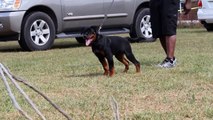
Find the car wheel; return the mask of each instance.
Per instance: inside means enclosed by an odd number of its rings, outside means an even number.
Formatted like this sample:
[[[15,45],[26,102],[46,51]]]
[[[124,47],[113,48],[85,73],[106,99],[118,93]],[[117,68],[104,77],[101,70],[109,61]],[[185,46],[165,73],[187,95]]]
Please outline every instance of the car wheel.
[[[137,11],[133,25],[130,32],[130,36],[133,38],[135,38],[140,37],[146,39],[143,41],[152,42],[154,41],[157,40],[152,37],[152,32],[150,18],[150,9],[148,8],[141,8],[141,9]]]
[[[85,39],[82,37],[76,37],[77,42],[81,44],[85,44]]]
[[[19,42],[20,46],[25,50],[32,51],[41,50],[45,50],[51,48],[55,38],[55,28],[54,24],[52,20],[46,13],[40,12],[33,12],[29,14],[28,14],[24,19],[21,32],[21,38]]]
[[[209,32],[213,31],[213,24],[203,23],[205,24],[203,24],[207,31]]]

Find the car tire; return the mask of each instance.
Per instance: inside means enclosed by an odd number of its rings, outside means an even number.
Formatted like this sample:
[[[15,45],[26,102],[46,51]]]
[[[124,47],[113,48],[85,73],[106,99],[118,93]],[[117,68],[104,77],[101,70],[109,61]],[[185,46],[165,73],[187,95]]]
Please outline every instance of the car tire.
[[[76,37],[77,42],[81,44],[85,44],[85,39],[82,37]]]
[[[21,38],[19,41],[20,46],[25,50],[29,51],[46,50],[52,47],[55,37],[55,26],[53,21],[50,16],[49,17],[46,13],[40,12],[33,12],[31,13],[30,13],[24,18],[22,26],[21,34]]]
[[[203,23],[205,24],[203,24],[206,29],[208,32],[212,32],[213,30],[213,24]]]
[[[152,32],[150,18],[150,9],[148,8],[142,8],[140,9],[136,12],[136,14],[133,25],[132,26],[130,33],[130,37],[135,38],[144,38],[144,40],[142,41],[151,42],[157,40],[152,37]]]

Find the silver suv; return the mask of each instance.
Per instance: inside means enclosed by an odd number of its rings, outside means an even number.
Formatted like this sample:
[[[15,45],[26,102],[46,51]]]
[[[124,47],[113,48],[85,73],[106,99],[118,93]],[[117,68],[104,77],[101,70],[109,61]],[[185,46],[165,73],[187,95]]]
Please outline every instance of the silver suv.
[[[107,19],[104,23],[103,28],[101,31],[101,34],[129,33],[131,37],[143,37],[147,41],[155,41],[152,37],[152,32],[150,23],[149,0],[0,0],[0,41],[18,40],[18,42],[23,49],[28,51],[41,50],[45,50],[51,48],[55,38],[61,38],[72,37],[76,38],[78,42],[83,43],[84,41],[80,33],[83,28],[91,26],[98,26],[102,24],[105,15],[107,15]]]

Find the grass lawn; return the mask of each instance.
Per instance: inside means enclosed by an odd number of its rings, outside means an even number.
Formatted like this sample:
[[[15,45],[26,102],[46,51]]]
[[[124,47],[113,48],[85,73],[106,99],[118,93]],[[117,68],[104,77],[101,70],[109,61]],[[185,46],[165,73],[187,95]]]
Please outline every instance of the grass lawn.
[[[179,29],[177,37],[176,56],[178,64],[176,68],[166,69],[157,68],[155,65],[162,61],[165,56],[158,40],[152,43],[135,43],[131,44],[136,58],[141,62],[142,74],[135,74],[135,69],[133,64],[131,64],[128,73],[122,73],[124,66],[114,58],[115,64],[116,75],[111,78],[102,75],[103,71],[101,65],[91,51],[91,48],[79,45],[75,40],[56,40],[54,47],[50,50],[46,51],[26,52],[21,50],[16,42],[0,42],[0,62],[7,66],[12,73],[25,79],[47,95],[52,100],[65,111],[75,120],[108,120],[113,119],[113,112],[110,99],[113,95],[119,106],[120,118],[126,120],[200,120],[213,119],[213,33],[206,32],[204,29]],[[0,120],[25,120],[13,106],[4,85],[2,80],[0,80]],[[65,118],[52,107],[44,99],[24,85],[20,84],[36,104],[48,120],[64,120]],[[22,108],[31,116],[35,119],[39,119],[31,107],[27,104],[11,83],[11,86]]]

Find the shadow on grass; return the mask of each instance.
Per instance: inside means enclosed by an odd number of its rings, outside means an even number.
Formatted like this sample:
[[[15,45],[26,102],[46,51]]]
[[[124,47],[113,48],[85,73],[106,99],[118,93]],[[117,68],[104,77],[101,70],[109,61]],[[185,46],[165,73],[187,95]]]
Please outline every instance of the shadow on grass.
[[[65,49],[72,48],[81,47],[85,47],[85,46],[84,44],[80,44],[76,42],[77,43],[69,42],[71,41],[66,41],[58,42],[58,41],[55,43],[54,44],[50,50],[59,49]],[[9,41],[4,47],[3,43],[4,44],[3,42],[0,47],[0,52],[28,52],[30,51],[25,51],[17,44],[19,43],[12,43],[12,41],[10,45]]]
[[[162,61],[158,61],[157,59],[148,59],[150,60],[146,60],[140,61],[141,65],[142,68],[146,66],[147,67],[157,67],[157,65]]]
[[[186,28],[187,29],[183,28],[181,28],[183,29],[178,32],[182,33],[180,32],[187,33],[185,32],[190,33],[200,33],[198,34],[203,33],[212,33],[213,31],[209,31],[209,32],[205,29],[193,29],[193,28],[189,30]]]
[[[9,47],[5,46],[3,47],[5,48],[0,48],[0,52],[6,52],[4,53],[9,52],[27,52],[23,50],[24,49],[19,48],[16,46],[7,46]]]
[[[82,77],[91,77],[104,76],[102,73],[89,73],[85,74],[75,74],[67,76],[68,77],[77,77],[75,78]]]
[[[200,29],[192,31],[194,33],[212,33],[213,31],[208,31],[203,29]]]
[[[85,47],[85,45],[84,44],[76,43],[56,43],[56,45],[55,43],[51,49],[61,49],[72,48],[81,47]]]

